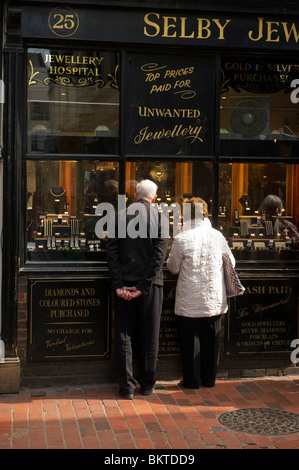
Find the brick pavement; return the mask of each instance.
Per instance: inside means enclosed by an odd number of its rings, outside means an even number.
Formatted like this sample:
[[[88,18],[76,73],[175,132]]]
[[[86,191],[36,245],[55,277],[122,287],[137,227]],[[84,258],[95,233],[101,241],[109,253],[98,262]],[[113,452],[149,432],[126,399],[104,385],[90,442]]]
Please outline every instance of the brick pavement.
[[[21,389],[20,394],[0,395],[0,449],[100,449],[154,449],[164,451],[174,449],[299,449],[299,432],[280,435],[261,435],[232,431],[219,423],[218,418],[222,413],[243,408],[266,408],[285,410],[299,415],[299,376],[281,376],[234,380],[218,380],[214,388],[194,390],[183,389],[174,382],[158,382],[153,395],[145,397],[137,393],[132,401],[119,398],[117,384],[103,384],[51,388],[38,390]]]

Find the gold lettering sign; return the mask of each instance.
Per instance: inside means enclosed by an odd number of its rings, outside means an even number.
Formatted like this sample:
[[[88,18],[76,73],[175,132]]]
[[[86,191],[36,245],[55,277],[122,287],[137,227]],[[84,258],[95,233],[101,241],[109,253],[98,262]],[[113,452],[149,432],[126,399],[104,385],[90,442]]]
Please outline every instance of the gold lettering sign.
[[[279,279],[247,279],[242,281],[246,287],[246,291],[243,298],[239,298],[231,299],[228,315],[227,332],[227,350],[230,350],[230,354],[254,354],[259,353],[268,354],[285,352],[289,353],[292,339],[297,337],[298,327],[296,290],[294,280],[290,278],[283,278]]]
[[[249,31],[248,36],[251,41],[259,41],[263,40],[266,42],[281,42],[281,40],[285,40],[288,43],[293,36],[293,38],[297,44],[299,38],[299,31],[297,31],[294,21],[290,26],[289,22],[267,21],[263,18],[258,17],[257,19],[258,23],[256,31],[252,30]]]
[[[182,137],[188,140],[192,144],[196,141],[203,142],[202,135],[202,125],[194,125],[195,119],[200,118],[201,112],[199,109],[179,108],[164,108],[141,106],[137,106],[138,116],[142,118],[150,118],[154,117],[167,119],[171,118],[188,119],[192,120],[190,124],[174,124],[170,127],[166,127],[155,131],[148,126],[142,127],[133,139],[135,146],[147,141],[169,140]],[[144,81],[149,87],[148,89],[149,95],[169,95],[171,94],[180,96],[180,100],[188,100],[196,97],[196,92],[192,87],[192,75],[194,72],[194,66],[171,69],[167,65],[156,63],[147,63],[142,65],[141,69],[144,74]]]
[[[76,12],[72,9],[64,6],[60,6],[51,11],[48,20],[49,27],[52,32],[56,35],[60,37],[68,37],[73,35],[78,30],[79,24],[79,18]]]
[[[91,85],[97,83],[101,88],[105,84],[102,78],[101,63],[103,61],[103,57],[80,56],[76,56],[60,54],[46,54],[45,64],[49,66],[49,77],[44,80],[44,84],[48,85],[52,82],[62,85],[69,86],[82,86]]]
[[[196,19],[195,27],[193,21],[191,26],[190,18],[184,17],[166,16],[162,16],[158,13],[153,12],[145,14],[144,18],[145,25],[144,28],[144,35],[150,37],[161,36],[167,38],[181,38],[188,39],[192,38],[203,39],[208,39],[215,32],[217,39],[221,40],[225,39],[224,33],[227,26],[231,21],[230,19],[226,19],[221,23],[219,19],[197,18]]]
[[[210,74],[215,66],[214,58],[206,57],[192,57],[185,55],[148,54],[145,59],[144,54],[135,53],[127,55],[127,81],[134,83],[136,89],[143,90],[138,94],[133,90],[128,92],[126,99],[130,108],[126,121],[127,133],[127,152],[135,154],[202,155],[211,154],[213,145],[212,118],[214,89],[213,78]]]
[[[69,87],[82,87],[96,84],[100,88],[105,86],[108,80],[104,80],[102,72],[104,57],[84,55],[71,55],[63,53],[46,53],[43,58],[47,76],[41,79],[41,72],[34,69],[33,61],[29,58],[30,74],[28,84],[33,86],[39,82],[49,85],[52,83]],[[116,65],[115,69],[112,73],[108,73],[107,76],[109,82],[112,88],[118,89],[118,80],[117,78],[119,65]]]
[[[154,38],[160,37],[170,39],[191,39],[206,40],[210,39],[222,41],[228,39],[228,33],[233,33],[235,19],[224,18],[225,19],[188,16],[178,16],[172,15],[168,16],[155,12],[151,12],[144,15],[144,27],[143,32],[145,37]],[[299,29],[295,22],[287,21],[267,20],[262,17],[258,17],[253,20],[253,26],[245,33],[252,43],[260,42],[271,43],[288,43],[293,42],[298,43],[299,39]]]
[[[29,359],[45,360],[55,358],[105,357],[108,353],[109,341],[109,314],[107,284],[106,280],[88,279],[40,279],[29,281],[29,320],[30,324],[29,331]]]
[[[291,82],[298,76],[299,70],[299,64],[269,63],[257,59],[257,60],[248,61],[244,60],[234,61],[226,61],[223,66],[222,71],[222,79],[221,92],[227,92],[231,87],[234,91],[239,92],[241,87],[244,90],[255,93],[273,93],[282,90],[290,91]]]

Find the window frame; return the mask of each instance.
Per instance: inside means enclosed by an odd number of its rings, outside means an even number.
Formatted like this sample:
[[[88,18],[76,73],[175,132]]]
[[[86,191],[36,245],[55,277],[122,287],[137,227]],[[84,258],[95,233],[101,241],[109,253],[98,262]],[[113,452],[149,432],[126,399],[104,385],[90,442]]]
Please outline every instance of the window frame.
[[[108,52],[120,52],[120,89],[119,104],[120,108],[119,119],[119,153],[114,155],[108,154],[47,154],[41,153],[31,154],[25,150],[24,161],[28,160],[90,160],[113,161],[117,162],[119,166],[119,189],[121,194],[125,194],[125,183],[126,179],[125,168],[127,162],[140,161],[153,161],[157,160],[157,155],[151,155],[142,156],[126,154],[125,136],[126,102],[126,86],[127,82],[125,74],[126,55],[132,52],[140,52],[142,48],[121,45],[117,48],[107,45],[103,46],[99,43],[99,49]],[[294,163],[294,158],[278,157],[269,158],[264,156],[249,154],[242,156],[234,154],[228,155],[221,153],[220,130],[220,92],[221,84],[220,74],[222,57],[227,56],[228,51],[213,51],[216,62],[216,71],[215,88],[213,108],[214,116],[214,154],[207,156],[192,156],[183,161],[198,162],[202,161],[211,162],[213,170],[213,186],[212,190],[213,200],[212,223],[215,228],[219,228],[217,216],[218,211],[219,179],[219,168],[221,163],[266,163]],[[107,262],[86,261],[76,262],[63,261],[39,262],[26,261],[25,246],[24,242],[26,238],[24,221],[24,236],[21,242],[21,270],[25,272],[40,271],[72,270],[76,266],[85,271],[97,269],[106,273],[107,267]],[[260,261],[252,260],[241,260],[237,263],[240,268],[245,269],[249,268],[262,269],[282,268],[295,266],[296,261],[274,260]],[[158,155],[160,161],[177,161],[177,157],[170,155]],[[26,58],[28,47],[53,47],[53,45],[30,43],[26,45]],[[193,57],[205,54],[204,51],[192,49],[187,52]],[[159,49],[159,52],[175,54],[175,49],[165,47]],[[232,58],[242,56],[251,57],[252,53],[229,54]],[[269,56],[274,60],[270,53],[260,53],[261,60],[266,60]],[[93,51],[96,45],[91,46],[87,44],[81,49]],[[24,136],[27,135],[27,111],[26,111]],[[24,194],[22,207],[26,209],[25,204],[25,194]],[[67,46],[63,48],[71,51],[73,47]],[[24,95],[27,104],[27,90]],[[26,217],[26,210],[23,210],[23,217]],[[62,47],[58,44],[53,44],[57,48]],[[280,58],[274,58],[278,62]],[[25,103],[25,110],[28,110]],[[27,69],[27,60],[25,65]]]

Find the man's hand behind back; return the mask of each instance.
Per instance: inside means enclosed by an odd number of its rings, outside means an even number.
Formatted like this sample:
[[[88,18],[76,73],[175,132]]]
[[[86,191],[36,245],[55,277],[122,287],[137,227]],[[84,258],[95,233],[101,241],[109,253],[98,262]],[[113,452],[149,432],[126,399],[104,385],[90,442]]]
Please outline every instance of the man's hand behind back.
[[[135,286],[133,287],[125,287],[116,289],[116,292],[117,296],[122,298],[126,300],[130,300],[138,297],[143,294],[142,293],[140,290],[138,290]]]

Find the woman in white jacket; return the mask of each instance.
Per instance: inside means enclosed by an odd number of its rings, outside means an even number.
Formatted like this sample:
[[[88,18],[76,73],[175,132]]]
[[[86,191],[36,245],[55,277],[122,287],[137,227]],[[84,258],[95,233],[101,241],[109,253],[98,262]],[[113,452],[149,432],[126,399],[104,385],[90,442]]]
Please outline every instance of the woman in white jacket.
[[[185,229],[175,237],[172,246],[167,262],[168,269],[175,274],[179,274],[176,288],[175,313],[178,317],[181,342],[183,377],[181,385],[188,388],[199,388],[200,384],[207,387],[211,387],[215,385],[219,356],[219,346],[221,323],[221,315],[227,311],[228,307],[223,276],[222,257],[222,252],[226,250],[235,266],[235,260],[225,239],[220,232],[212,228],[208,215],[208,210],[206,202],[200,198],[192,198],[182,201],[191,205],[191,228]],[[202,209],[200,217],[195,217],[197,207]]]

